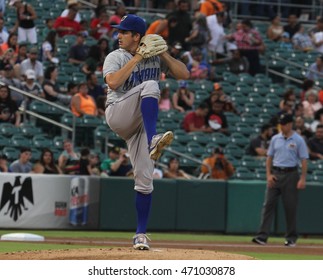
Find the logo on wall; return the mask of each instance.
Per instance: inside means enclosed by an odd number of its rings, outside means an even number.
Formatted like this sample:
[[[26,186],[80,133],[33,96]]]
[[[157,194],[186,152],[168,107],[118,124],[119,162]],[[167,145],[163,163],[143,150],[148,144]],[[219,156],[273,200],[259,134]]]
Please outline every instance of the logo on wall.
[[[32,182],[31,177],[27,177],[21,184],[21,176],[16,176],[13,186],[10,182],[3,183],[3,189],[1,197],[0,208],[0,212],[8,203],[8,206],[3,215],[7,215],[9,214],[11,218],[15,221],[22,215],[23,211],[27,211],[28,209],[25,205],[25,200],[27,200],[34,205],[33,197]]]

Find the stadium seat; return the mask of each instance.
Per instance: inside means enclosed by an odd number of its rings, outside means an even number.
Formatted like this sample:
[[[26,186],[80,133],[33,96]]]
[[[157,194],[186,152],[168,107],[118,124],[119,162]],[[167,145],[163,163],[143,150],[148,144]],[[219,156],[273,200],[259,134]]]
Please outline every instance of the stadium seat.
[[[0,147],[1,149],[5,147],[10,146],[10,138],[8,137],[6,137],[2,135],[0,135]]]
[[[41,150],[34,148],[32,148],[31,151],[31,162],[34,163],[40,160],[41,156],[41,152],[42,154]],[[50,148],[51,150],[51,147],[47,147]]]
[[[234,74],[230,72],[224,72],[222,76],[223,76],[223,80],[226,82],[228,82],[234,85],[238,82],[239,82],[239,78],[238,75]]]
[[[255,178],[259,180],[265,180],[267,179],[266,175],[266,171],[265,168],[256,168],[255,171]]]
[[[22,123],[20,127],[20,129],[22,133],[22,135],[28,138],[31,138],[36,135],[42,134],[42,129],[31,124],[26,123]]]
[[[183,153],[185,154],[187,150],[186,149],[186,145],[184,145],[178,142],[174,141],[173,141],[171,145],[167,148],[170,150],[177,151],[175,152]]]
[[[241,159],[245,152],[242,148],[237,145],[233,143],[230,143],[225,146],[224,151],[225,155],[231,156],[237,159]]]
[[[273,84],[269,86],[269,92],[271,93],[275,93],[277,96],[282,97],[285,91],[285,89],[281,86],[277,84]]]
[[[244,104],[244,112],[249,114],[253,114],[256,115],[261,113],[262,111],[261,107],[254,103],[249,103],[251,102]]]
[[[250,143],[249,139],[241,133],[237,132],[235,132],[230,135],[230,139],[232,143],[238,145],[238,146],[243,148]]]
[[[32,138],[32,143],[34,147],[39,149],[46,148],[51,148],[53,145],[53,141],[50,139],[44,136],[40,135],[37,135]]]
[[[265,102],[272,104],[276,106],[278,106],[280,102],[280,98],[274,93],[268,93],[265,97]]]
[[[181,143],[181,144],[185,144],[189,142],[190,140],[191,142],[191,138],[189,134],[185,131],[181,129],[177,129],[175,130],[174,131],[174,140]]]
[[[264,103],[262,106],[262,113],[270,114],[272,116],[278,113],[279,111],[279,107],[274,105],[270,103]]]
[[[48,114],[51,110],[51,106],[44,103],[40,101],[35,100],[30,103],[30,110],[35,112],[39,114]]]
[[[63,147],[64,137],[60,136],[55,136],[53,139],[53,147],[57,149],[63,149]]]
[[[265,96],[268,92],[269,94],[269,87],[267,85],[260,83],[254,83],[253,86],[253,92],[255,92],[262,96]]]
[[[263,85],[266,86],[270,86],[272,83],[271,77],[270,79],[267,75],[263,74],[256,74],[254,78],[255,78],[255,81],[258,85],[258,83]]]
[[[258,93],[256,92],[252,92],[248,94],[248,102],[257,104],[258,105],[262,105],[265,101],[266,103],[266,99]]]
[[[238,122],[237,124],[236,122],[234,126],[230,127],[230,132],[236,132],[241,133],[245,136],[249,137],[251,134],[255,133],[255,128],[251,125],[253,124],[248,123]]]
[[[101,125],[101,121],[100,118],[96,117],[97,116],[87,115],[83,115],[82,120],[82,125],[88,127],[98,127],[96,126]]]
[[[22,135],[18,135],[20,134],[16,135],[13,135],[11,138],[11,146],[14,147],[18,148],[25,147],[30,147],[31,143],[30,139],[29,139],[26,137]]]
[[[192,155],[196,157],[201,157],[204,152],[204,147],[198,143],[191,141],[192,142],[188,142],[186,147],[186,151],[187,153]]]
[[[227,121],[229,125],[232,124],[232,125],[240,121],[240,117],[236,114],[231,112],[227,112],[223,113],[225,114]]]
[[[199,144],[204,145],[210,142],[210,140],[209,133],[201,132],[191,132],[189,133],[190,139],[190,141],[193,141]]]
[[[247,83],[247,84],[251,85],[253,84],[255,80],[254,77],[247,73],[241,73],[237,76],[239,77],[239,81],[243,83]]]
[[[229,143],[230,141],[229,137],[222,133],[218,132],[215,132],[211,134],[211,139],[212,143],[214,143],[222,147],[223,147]]]
[[[265,164],[266,160],[265,156],[264,158],[253,156],[248,155],[244,155],[242,158],[240,163],[241,165],[242,166],[254,171],[258,168],[258,170],[261,166],[265,171]]]
[[[244,94],[246,96],[251,92],[253,91],[252,87],[247,84],[239,82],[239,83],[236,84],[236,91],[240,92]]]
[[[247,180],[251,180],[255,179],[255,173],[251,171],[247,168],[243,167],[237,167],[235,171],[234,177],[233,177],[234,179]]]
[[[304,76],[301,69],[299,69],[293,66],[286,66],[283,71],[285,72],[283,73],[291,77],[296,79],[300,79],[303,80],[304,78]]]
[[[10,162],[14,161],[18,159],[20,154],[20,150],[18,148],[10,147],[6,147],[2,149],[2,154],[4,154],[7,158],[9,162]]]
[[[10,123],[0,123],[0,129],[1,135],[5,136],[10,137],[13,135],[18,134],[20,133],[20,129],[12,124]]]
[[[248,99],[247,96],[240,92],[236,91],[234,91],[233,93],[232,91],[231,98],[230,96],[232,102],[238,105],[242,105],[243,106],[247,101],[248,103]]]

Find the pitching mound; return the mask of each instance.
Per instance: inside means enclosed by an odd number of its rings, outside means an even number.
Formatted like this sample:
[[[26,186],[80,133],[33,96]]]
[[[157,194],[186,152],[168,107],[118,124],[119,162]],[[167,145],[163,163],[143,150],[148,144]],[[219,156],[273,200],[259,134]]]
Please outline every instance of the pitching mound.
[[[93,248],[87,249],[73,249],[55,250],[33,251],[28,251],[0,254],[0,259],[3,260],[138,260],[142,259],[157,260],[243,260],[254,259],[248,256],[208,250],[171,249],[167,248],[161,248],[159,249],[155,248],[149,251],[138,251],[131,248],[104,248],[99,249]]]

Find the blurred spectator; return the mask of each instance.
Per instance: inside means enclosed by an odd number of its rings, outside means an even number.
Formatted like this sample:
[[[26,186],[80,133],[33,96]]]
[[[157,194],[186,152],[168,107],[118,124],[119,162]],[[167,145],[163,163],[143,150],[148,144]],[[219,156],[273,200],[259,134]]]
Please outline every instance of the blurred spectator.
[[[28,69],[26,72],[26,80],[23,82],[22,83],[21,88],[22,90],[34,95],[40,97],[44,98],[45,96],[42,88],[40,84],[36,82],[36,78],[35,73],[32,69]],[[32,100],[31,98],[25,97],[24,96],[23,106],[25,109],[29,108],[29,105]]]
[[[287,19],[287,23],[288,24],[284,25],[284,31],[288,33],[291,39],[297,31],[298,31],[300,27],[300,22],[299,24],[297,15],[293,14],[290,14]]]
[[[192,31],[191,29],[189,36],[185,37],[185,42],[191,47],[195,47],[199,48],[202,52],[204,57],[202,58],[206,60],[207,54],[207,47],[210,36],[209,37],[209,32],[205,15],[197,13],[196,12],[192,25]]]
[[[173,12],[168,15],[169,17],[172,16],[176,18],[178,24],[172,27],[169,26],[169,31],[168,44],[172,45],[174,41],[179,41],[182,45],[185,50],[187,50],[188,46],[185,42],[185,37],[186,39],[189,35],[192,29],[192,24],[190,15],[188,11],[189,11],[189,1],[187,0],[179,0],[177,3],[177,7],[176,11]]]
[[[212,77],[211,72],[211,68],[209,64],[204,60],[203,59],[203,55],[200,49],[195,47],[188,52],[185,52],[182,57],[182,59],[187,60],[187,64],[186,62],[187,67],[191,74],[189,78],[193,80],[200,79],[207,79]]]
[[[317,30],[313,30],[312,36],[314,45],[315,45],[315,50],[323,54],[323,19],[322,17],[317,20],[316,29]]]
[[[20,80],[19,80],[14,77],[14,70],[12,65],[10,64],[9,64],[5,66],[3,76],[0,80],[2,82],[9,86],[11,86],[21,89],[22,84],[21,84]],[[12,90],[11,93],[11,99],[15,101],[18,107],[20,106],[20,105],[23,100],[23,95],[20,93],[14,90]]]
[[[249,74],[254,75],[261,72],[259,53],[260,52],[264,51],[264,44],[261,37],[260,33],[255,29],[254,29],[252,24],[250,20],[246,19],[241,21],[241,29],[232,34],[227,36],[229,40],[234,40],[242,56],[244,56],[248,59],[250,67],[249,68]]]
[[[91,32],[90,33],[95,39],[99,40],[102,36],[111,37],[112,35],[112,28],[110,24],[109,23],[109,16],[106,10],[105,11],[104,9],[100,11],[98,17],[92,19],[90,25]]]
[[[0,154],[0,173],[3,173],[8,172],[8,165],[7,156],[3,154]]]
[[[39,174],[43,174],[45,170],[44,166],[38,161],[39,162],[34,163],[32,167],[32,170],[28,173]]]
[[[173,108],[172,102],[170,98],[170,89],[167,87],[161,90],[159,102],[159,110],[162,111],[168,111]]]
[[[318,110],[317,110],[314,115],[314,120],[311,124],[310,122],[310,128],[312,132],[316,132],[317,126],[321,124],[323,125],[323,108],[322,108]]]
[[[75,152],[74,149],[72,141],[68,139],[64,139],[63,146],[64,150],[60,155],[58,159],[58,164],[59,168],[63,171],[64,174],[75,174],[79,173],[79,166],[80,154]]]
[[[305,30],[304,26],[300,25],[300,28],[295,34],[292,38],[293,49],[300,50],[300,51],[307,52],[313,50],[314,48],[311,37],[305,32]]]
[[[109,53],[110,52],[109,39],[106,37],[101,37],[98,42],[98,45],[100,49],[100,58],[99,69],[101,72],[103,67],[104,61],[106,57]]]
[[[6,50],[0,58],[0,73],[4,74],[3,73],[6,65],[7,66],[8,65],[13,66],[15,61],[14,54],[14,52],[12,48],[10,48]]]
[[[283,110],[284,104],[285,101],[289,101],[294,103],[293,110],[296,104],[296,97],[295,93],[293,89],[288,89],[284,94],[283,99],[280,101],[279,106],[280,109]]]
[[[306,78],[311,80],[315,81],[321,78],[323,78],[323,55],[317,57],[315,62],[312,64],[310,66],[306,75]]]
[[[80,31],[77,35],[76,43],[72,46],[71,47],[69,51],[69,56],[68,61],[71,63],[80,65],[80,64],[84,63],[88,55],[88,53],[89,47],[83,42],[85,42],[85,38],[87,38],[87,32],[86,34],[83,30],[81,33]]]
[[[200,13],[206,16],[214,15],[215,14],[221,12],[223,12],[223,5],[220,1],[216,0],[206,0],[202,2],[201,1],[199,12],[200,10]]]
[[[89,49],[89,51],[86,59],[84,63],[81,68],[83,73],[88,74],[93,73],[100,70],[101,57],[100,48],[98,45],[92,45]]]
[[[259,135],[252,139],[246,152],[248,155],[266,157],[267,155],[267,151],[269,146],[270,140],[273,134],[273,130],[271,125],[270,124],[266,124],[261,127],[261,132]]]
[[[227,63],[229,67],[229,71],[235,74],[245,73],[249,72],[249,63],[248,59],[244,56],[241,56],[241,54],[239,50],[237,49],[233,49],[230,56],[223,58],[217,59],[212,62],[212,64],[216,65],[219,64]]]
[[[203,102],[198,107],[195,111],[192,111],[186,114],[183,121],[183,127],[186,132],[192,132],[196,131],[207,132],[213,132],[213,129],[210,127],[205,125],[206,121],[206,116],[207,116],[209,112],[209,108],[207,104]]]
[[[212,109],[207,116],[208,124],[213,130],[213,131],[220,132],[226,134],[228,134],[228,124],[227,119],[224,113],[224,108],[225,104],[226,103],[219,99],[212,104]]]
[[[224,28],[223,24],[225,19],[224,15],[225,14],[221,12],[216,14],[208,16],[207,16],[206,20],[210,38],[208,41],[208,46],[207,46],[209,54],[209,58],[212,60],[226,56],[225,55],[225,43],[226,41]]]
[[[219,146],[217,149],[216,147],[210,157],[204,158],[203,163],[211,167],[212,172],[210,175],[211,180],[212,179],[221,179],[226,180],[230,178],[234,173],[235,170],[233,164],[228,161],[224,155],[223,151]],[[205,165],[201,165],[201,172],[206,175],[209,171],[209,170]]]
[[[280,44],[279,43],[279,48],[285,50],[293,50],[293,44],[291,43],[290,36],[288,32],[283,32]]]
[[[108,158],[103,161],[101,165],[101,169],[104,175],[113,176],[128,176],[130,172],[131,174],[132,168],[132,167],[129,160],[129,154],[128,154],[126,149],[121,148],[117,147],[114,147],[110,149]]]
[[[295,104],[294,112],[294,116],[295,118],[299,117],[303,117],[304,113],[304,107],[302,102],[299,102]]]
[[[321,124],[317,126],[315,136],[310,139],[307,143],[309,149],[310,159],[315,160],[323,160],[323,124]]]
[[[97,99],[101,96],[106,96],[105,92],[102,86],[98,84],[98,79],[96,75],[97,74],[91,73],[89,74],[88,74],[86,78],[88,89],[88,94],[93,97],[93,98],[97,103]]]
[[[276,15],[271,18],[271,23],[268,28],[267,31],[267,38],[271,40],[276,42],[281,40],[284,30],[283,26],[281,24],[281,20],[280,16]]]
[[[303,101],[304,111],[304,117],[306,120],[306,121],[315,119],[314,118],[314,116],[315,112],[322,108],[322,104],[318,101],[318,91],[314,89],[309,89],[305,94],[305,101]]]
[[[66,35],[77,35],[80,30],[81,30],[81,26],[79,22],[75,21],[76,13],[77,15],[78,10],[76,7],[72,7],[68,9],[68,13],[67,16],[63,17],[61,16],[56,19],[53,28],[56,30],[59,37],[62,37]]]
[[[6,42],[7,42],[9,35],[8,31],[7,30],[4,25],[4,19],[1,15],[0,18],[0,45],[1,45]],[[1,52],[0,54],[1,56]]]
[[[313,80],[307,79],[306,78],[303,82],[302,87],[301,85],[302,90],[300,94],[300,100],[303,101],[305,100],[305,95],[306,91],[314,87],[315,84]]]
[[[54,30],[53,25],[54,27],[55,19],[53,18],[47,18],[45,21],[45,27],[43,29],[41,35],[42,33],[42,38],[46,38],[49,32]]]
[[[109,176],[111,171],[111,165],[119,158],[120,148],[115,146],[111,148],[110,148],[108,153],[108,157],[103,161],[102,162],[100,166],[101,170],[101,175],[105,176]]]
[[[179,81],[179,86],[176,92],[173,94],[172,99],[173,108],[183,113],[183,112],[187,111],[192,110],[194,102],[194,94],[187,87],[187,82],[185,81]]]
[[[77,93],[78,91],[78,85],[73,82],[69,82],[67,85],[67,90],[66,95],[71,96],[71,97]]]
[[[124,5],[120,4],[121,5],[117,5],[114,15],[110,16],[110,17],[109,21],[110,25],[119,25],[121,21],[122,18],[127,14],[126,9],[126,7]]]
[[[20,125],[21,117],[20,113],[19,112],[18,107],[16,103],[11,97],[11,91],[8,86],[9,85],[0,85],[0,123],[11,123],[18,127]]]
[[[46,174],[62,174],[62,172],[59,167],[55,164],[53,152],[49,149],[51,148],[44,148],[42,151],[39,162],[43,165],[44,169],[43,173]]]
[[[32,44],[37,44],[37,34],[35,25],[34,21],[37,17],[36,13],[32,5],[21,1],[22,0],[10,0],[9,5],[15,7],[17,11],[17,19],[15,24],[11,31],[12,34],[18,30],[18,43],[24,41],[30,42]]]
[[[44,61],[49,61],[56,64],[59,62],[58,58],[56,58],[57,51],[56,44],[56,40],[57,34],[55,30],[50,30],[52,31],[49,31],[43,43],[42,44],[42,52],[41,59],[44,63]]]
[[[20,42],[18,48],[18,53],[15,62],[16,66],[18,63],[19,67],[14,66],[16,67],[14,68],[20,71],[20,66],[21,62],[28,58],[28,50],[27,46],[28,46],[27,42]],[[20,76],[20,72],[18,72],[17,77]]]
[[[95,175],[100,176],[101,172],[100,167],[100,160],[98,155],[94,153],[90,153],[89,158],[89,163],[92,175]]]
[[[32,47],[29,52],[29,58],[28,58],[21,62],[20,67],[20,74],[21,76],[25,76],[28,69],[31,69],[35,71],[36,78],[40,84],[43,82],[44,78],[43,64],[39,61],[37,59],[38,55],[38,51],[36,47]]]
[[[191,177],[186,173],[183,170],[179,169],[179,161],[178,159],[174,157],[175,158],[170,158],[168,162],[168,166],[167,169],[164,170],[163,174],[163,178],[170,178],[174,179],[178,178],[187,179],[191,179]]]
[[[161,36],[168,42],[169,30],[168,26],[170,25],[175,26],[177,23],[177,19],[173,16],[167,16],[167,17],[162,19],[158,19],[152,22],[149,26],[146,31],[146,35],[149,34],[157,34]]]
[[[80,83],[78,89],[78,93],[73,96],[71,100],[71,110],[74,115],[78,117],[80,117],[84,115],[88,115],[97,116],[98,114],[96,103],[92,96],[88,95],[88,88],[87,83],[83,82],[84,83]]]
[[[171,45],[169,46],[169,50],[168,50],[170,54],[173,58],[181,60],[180,59],[182,54],[181,52],[183,48],[182,47],[181,43],[176,41]]]
[[[74,20],[79,23],[80,23],[81,19],[81,16],[79,12],[78,11],[80,7],[80,2],[79,4],[78,0],[67,0],[67,8],[61,13],[61,17],[67,17],[70,9],[75,10],[77,11],[76,16],[75,14]]]
[[[42,86],[46,101],[47,100],[53,102],[58,102],[64,105],[69,105],[71,101],[71,97],[72,96],[61,93],[57,82],[58,71],[56,66],[55,65],[51,65],[46,68],[44,78],[45,76],[45,80]]]
[[[83,148],[80,153],[81,154],[80,161],[80,167],[79,174],[82,175],[93,175],[92,170],[90,163],[90,149],[88,148]]]
[[[312,137],[313,135],[313,134],[310,129],[306,126],[305,125],[305,121],[303,117],[299,116],[295,118],[294,125],[294,129],[297,133],[303,137],[305,141],[306,141]]]
[[[32,153],[31,154],[31,149],[27,147],[22,147],[20,150],[20,152],[19,159],[16,160],[10,164],[9,168],[9,172],[18,173],[29,173],[32,169],[32,165],[30,161]]]
[[[1,43],[0,49],[1,47],[0,54],[2,54],[3,53],[10,48],[14,50],[14,52],[17,56],[19,48],[19,46],[17,41],[17,37],[18,38],[16,33],[10,33],[8,38],[7,41],[2,44]]]
[[[5,14],[6,5],[6,1],[4,0],[0,0],[0,15],[2,18]]]
[[[99,0],[95,2],[98,2],[94,4],[98,4],[97,5],[94,11],[95,12],[95,16],[98,17],[100,13],[100,11],[104,10],[108,10],[109,9],[110,1],[108,0]]]
[[[155,166],[154,170],[153,171],[153,178],[156,179],[162,179],[163,177],[163,171]]]

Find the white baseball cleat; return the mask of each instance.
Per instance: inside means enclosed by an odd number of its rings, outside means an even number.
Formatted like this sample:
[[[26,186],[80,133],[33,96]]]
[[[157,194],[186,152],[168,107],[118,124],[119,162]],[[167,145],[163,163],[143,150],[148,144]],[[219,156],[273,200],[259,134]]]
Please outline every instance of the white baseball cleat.
[[[137,250],[149,250],[150,248],[147,239],[150,240],[146,234],[138,233],[140,234],[136,234],[133,238],[133,248]]]
[[[173,132],[169,131],[167,131],[167,132],[159,134],[153,136],[150,146],[149,150],[150,158],[155,161],[157,161],[161,155],[162,151],[165,147],[169,146],[173,140],[174,137]]]

